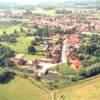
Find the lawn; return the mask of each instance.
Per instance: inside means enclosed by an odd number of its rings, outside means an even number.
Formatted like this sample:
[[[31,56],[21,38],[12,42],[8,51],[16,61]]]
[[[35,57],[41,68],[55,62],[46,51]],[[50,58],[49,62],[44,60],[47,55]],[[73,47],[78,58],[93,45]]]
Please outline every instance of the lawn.
[[[55,68],[49,69],[55,71],[56,71],[63,75],[73,75],[77,74],[77,71],[70,67],[69,65],[65,64],[59,64],[61,65],[57,65]]]
[[[93,80],[88,80],[82,83],[75,85],[67,87],[68,88],[61,89],[57,91],[53,92],[55,93],[56,92],[56,99],[54,100],[100,100],[100,75],[98,75],[98,77],[91,79]],[[61,98],[62,94],[64,97],[64,99]]]
[[[17,76],[16,75],[15,79],[14,79],[8,83],[6,84],[0,84],[0,100],[43,100],[41,99],[45,100],[43,99],[47,100],[50,100],[50,98],[49,94],[44,91],[33,84],[29,81],[25,79],[21,78]]]
[[[42,55],[37,54],[33,55],[27,54],[26,53],[24,59],[27,60],[34,60],[38,59],[39,60],[43,58],[45,58],[45,56],[41,54]]]

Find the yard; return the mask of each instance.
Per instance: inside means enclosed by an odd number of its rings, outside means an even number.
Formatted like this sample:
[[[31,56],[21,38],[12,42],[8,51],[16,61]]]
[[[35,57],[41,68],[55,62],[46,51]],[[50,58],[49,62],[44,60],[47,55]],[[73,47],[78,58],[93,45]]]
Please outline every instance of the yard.
[[[6,84],[0,84],[0,100],[40,100],[45,98],[45,100],[51,100],[48,93],[47,93],[33,84],[29,81],[25,79],[21,78],[17,76],[16,76],[14,80],[13,78],[13,80]]]

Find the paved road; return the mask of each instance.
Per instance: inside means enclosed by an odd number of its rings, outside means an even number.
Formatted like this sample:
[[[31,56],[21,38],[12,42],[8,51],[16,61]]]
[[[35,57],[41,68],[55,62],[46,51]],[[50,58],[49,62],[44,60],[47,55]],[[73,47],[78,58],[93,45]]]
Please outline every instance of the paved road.
[[[62,54],[62,58],[61,59],[62,63],[67,63],[67,39],[63,41]]]
[[[61,62],[56,64],[48,63],[40,62],[39,65],[43,67],[42,69],[38,70],[38,73],[45,73],[46,71],[47,70],[58,65],[62,63],[67,63],[67,39],[63,41],[62,52]]]
[[[38,72],[43,73],[44,73],[49,69],[58,65],[62,63],[59,63],[55,64],[49,63],[40,62],[40,64],[39,65],[44,67]]]
[[[47,70],[58,65],[62,63],[67,63],[67,39],[63,41],[62,52],[61,63],[53,64],[49,63],[45,63],[41,62],[40,63],[39,65],[44,67],[39,71],[43,73]]]

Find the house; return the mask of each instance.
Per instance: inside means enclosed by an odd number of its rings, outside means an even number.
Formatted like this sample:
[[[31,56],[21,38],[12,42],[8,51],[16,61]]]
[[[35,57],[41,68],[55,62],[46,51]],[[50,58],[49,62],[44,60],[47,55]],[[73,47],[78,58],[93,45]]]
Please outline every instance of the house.
[[[79,69],[82,65],[80,61],[81,60],[75,59],[72,61],[72,65],[77,69]]]
[[[100,23],[99,23],[95,25],[95,30],[98,32],[100,32]]]
[[[27,63],[25,62],[27,61],[23,60],[24,54],[18,54],[16,55],[14,56],[16,57],[11,57],[10,60],[11,61],[16,65],[18,66],[19,65],[25,65]]]

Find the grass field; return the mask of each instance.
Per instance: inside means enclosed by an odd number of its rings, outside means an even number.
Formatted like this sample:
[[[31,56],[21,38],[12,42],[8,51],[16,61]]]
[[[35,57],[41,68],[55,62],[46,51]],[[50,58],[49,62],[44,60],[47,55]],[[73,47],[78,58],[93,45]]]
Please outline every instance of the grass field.
[[[47,100],[50,100],[49,94],[39,88],[33,84],[29,81],[25,79],[21,78],[17,76],[18,77],[14,77],[16,78],[14,79],[8,83],[6,84],[0,84],[0,100],[45,100],[43,99]]]
[[[52,16],[56,16],[60,14],[56,14],[55,11],[57,9],[49,10],[45,10],[42,8],[38,8],[40,7],[36,8],[37,9],[33,10],[33,13],[37,13],[44,14]]]
[[[21,36],[17,39],[18,41],[18,42],[14,44],[9,43],[5,42],[1,42],[1,44],[2,44],[9,47],[17,53],[21,53],[25,54],[25,55],[24,59],[27,60],[33,60],[43,58],[45,57],[41,54],[37,54],[33,55],[27,54],[27,50],[31,43],[31,40],[34,40],[34,37],[27,37]],[[35,48],[38,49],[40,50],[40,48]]]
[[[34,37],[30,36],[31,37],[24,37],[22,33],[19,34],[21,35],[17,38],[17,42],[15,44],[6,42],[1,42],[1,44],[2,44],[9,47],[17,53],[21,53],[25,54],[25,60],[32,60],[40,58],[44,58],[43,57],[42,55],[31,55],[27,54],[27,50],[31,43],[31,40],[34,40]],[[4,28],[0,28],[0,34],[1,34],[5,31],[8,33],[10,33],[14,31],[16,28],[19,32],[21,26],[19,25],[11,25],[11,26]],[[33,28],[32,31],[35,31]],[[28,29],[26,27],[23,28]]]
[[[94,14],[88,17],[89,18],[93,18],[100,19],[100,14]]]
[[[56,92],[56,99],[54,100],[100,100],[100,75],[98,75],[98,77],[91,79],[93,80],[88,80],[85,82],[75,85],[67,87],[63,89],[61,89],[57,91]],[[65,98],[61,98],[62,94],[64,97]]]
[[[15,29],[19,31],[21,26],[19,25],[10,25],[9,27],[1,28],[0,29],[0,34],[3,34],[4,31],[8,32],[6,33],[8,34],[12,33]]]
[[[2,44],[9,47],[15,51],[15,52],[20,53],[27,53],[27,49],[30,44],[31,40],[35,39],[33,38],[35,37],[25,37],[21,36],[17,39],[18,41],[18,42],[14,44],[9,43],[5,42],[2,42]]]
[[[57,65],[55,68],[49,69],[55,71],[56,71],[62,74],[63,75],[73,75],[77,74],[77,71],[70,67],[69,65],[65,64],[59,64],[61,65]]]
[[[25,55],[24,59],[27,60],[34,60],[39,59],[37,60],[41,59],[46,57],[45,56],[36,54],[35,55],[25,54]]]

